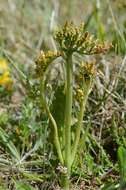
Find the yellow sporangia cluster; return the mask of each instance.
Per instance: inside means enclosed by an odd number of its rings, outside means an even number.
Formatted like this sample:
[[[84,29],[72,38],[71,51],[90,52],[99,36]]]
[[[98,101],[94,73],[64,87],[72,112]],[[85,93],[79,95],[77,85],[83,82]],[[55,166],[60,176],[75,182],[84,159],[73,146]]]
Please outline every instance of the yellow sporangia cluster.
[[[84,99],[84,91],[82,89],[78,88],[76,89],[76,93],[75,97],[78,102],[82,102]]]
[[[12,88],[13,81],[11,77],[10,76],[10,68],[9,68],[7,60],[3,58],[0,58],[0,86],[1,86],[7,89],[7,90],[11,90]]]
[[[66,22],[64,26],[59,30],[56,33],[54,38],[59,44],[62,51],[68,54],[71,53],[76,52],[80,54],[85,54],[89,55],[94,54],[105,53],[112,45],[110,44],[100,43],[97,39],[95,40],[92,35],[89,34],[85,29],[84,23],[83,23],[78,27],[75,26],[72,22],[70,23]]]
[[[94,77],[95,77],[96,73],[96,69],[95,62],[82,62],[79,69],[79,73],[77,74],[75,78],[77,87],[75,91],[76,94],[75,97],[78,102],[82,102],[84,100],[85,92],[88,90],[86,89],[90,89],[92,85]]]
[[[80,67],[81,75],[83,75],[85,81],[92,78],[96,75],[96,69],[95,62],[88,62],[90,63],[86,62],[82,62]]]
[[[49,64],[53,61],[58,57],[61,56],[61,53],[57,51],[49,51],[45,52],[41,51],[39,56],[38,57],[35,62],[36,64],[36,75],[37,77],[41,77],[46,70]]]
[[[80,65],[79,72],[76,76],[75,78],[78,85],[82,87],[83,87],[83,85],[84,83],[89,81],[89,82],[95,77],[96,73],[96,67],[95,62],[84,62],[82,61]]]

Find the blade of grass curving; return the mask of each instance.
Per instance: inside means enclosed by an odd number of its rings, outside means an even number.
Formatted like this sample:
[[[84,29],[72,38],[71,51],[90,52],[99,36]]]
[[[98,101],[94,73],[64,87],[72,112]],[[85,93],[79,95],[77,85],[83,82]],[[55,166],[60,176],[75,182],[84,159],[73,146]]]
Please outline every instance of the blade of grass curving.
[[[5,131],[0,127],[0,142],[5,146],[3,147],[7,148],[7,150],[10,154],[11,158],[15,160],[16,161],[20,160],[20,155],[15,146],[11,140],[7,140],[10,138],[9,137]]]

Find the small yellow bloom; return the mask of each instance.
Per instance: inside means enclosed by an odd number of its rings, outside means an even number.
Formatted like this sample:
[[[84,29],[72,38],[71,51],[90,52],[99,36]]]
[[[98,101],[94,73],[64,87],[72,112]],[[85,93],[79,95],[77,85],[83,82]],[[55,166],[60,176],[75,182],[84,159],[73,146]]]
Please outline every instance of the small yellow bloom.
[[[8,90],[11,90],[13,82],[11,77],[10,76],[10,70],[8,65],[8,61],[7,63],[6,59],[0,58],[0,86],[4,87]]]
[[[7,70],[8,70],[8,64],[6,60],[2,58],[0,58],[0,72],[2,72],[3,70],[3,72]]]

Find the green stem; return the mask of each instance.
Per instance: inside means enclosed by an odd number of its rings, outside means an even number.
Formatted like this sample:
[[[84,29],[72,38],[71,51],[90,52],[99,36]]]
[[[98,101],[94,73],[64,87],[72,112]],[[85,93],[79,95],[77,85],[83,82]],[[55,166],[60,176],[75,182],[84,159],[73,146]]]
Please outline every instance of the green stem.
[[[43,77],[41,79],[41,90],[40,88],[41,94],[41,102],[45,109],[47,113],[49,118],[52,123],[54,130],[54,144],[56,148],[59,159],[61,164],[63,165],[64,163],[63,157],[62,155],[60,143],[58,133],[58,128],[55,120],[52,115],[46,102],[45,96],[44,93],[44,88],[45,84],[44,80],[45,81]]]
[[[63,183],[67,184],[67,188],[65,189],[69,189],[69,181],[71,166],[71,128],[72,112],[72,101],[73,85],[73,72],[72,59],[72,55],[68,56],[66,64],[66,96],[65,119],[64,126],[65,142],[65,159],[64,157],[65,166],[67,169],[67,175],[65,179],[65,182]]]
[[[82,127],[83,118],[84,114],[87,101],[90,87],[90,84],[89,87],[84,89],[85,92],[84,99],[85,100],[81,101],[80,106],[80,110],[78,118],[78,122],[75,134],[75,140],[73,144],[72,157],[71,164],[72,164],[75,158],[75,157],[77,150],[80,138],[80,135]]]
[[[69,182],[70,184],[68,175],[62,175],[61,177],[61,181],[62,185],[61,183],[63,190],[69,190]]]

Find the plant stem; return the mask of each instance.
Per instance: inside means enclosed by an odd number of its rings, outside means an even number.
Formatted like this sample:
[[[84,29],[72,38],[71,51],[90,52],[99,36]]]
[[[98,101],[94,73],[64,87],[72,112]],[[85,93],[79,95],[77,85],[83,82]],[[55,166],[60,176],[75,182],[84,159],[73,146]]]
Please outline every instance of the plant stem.
[[[72,55],[70,55],[67,57],[66,70],[66,96],[65,119],[64,125],[65,141],[65,159],[64,157],[65,166],[67,169],[67,175],[64,180],[64,185],[65,183],[66,189],[64,190],[68,190],[69,188],[69,181],[71,166],[71,126],[72,110],[72,101],[73,85],[73,72],[72,59]]]
[[[41,93],[41,102],[45,109],[47,113],[49,118],[52,123],[54,130],[54,144],[56,148],[57,153],[61,164],[62,164],[63,166],[64,162],[61,150],[60,141],[59,142],[58,128],[55,120],[52,115],[46,102],[45,96],[44,93],[44,88],[45,84],[44,80],[45,81],[43,77],[41,79],[41,85],[40,89]]]
[[[70,184],[69,179],[67,173],[66,175],[62,175],[61,177],[61,181],[62,185],[61,183],[63,190],[69,190],[69,182]]]
[[[83,118],[85,110],[85,108],[88,97],[90,87],[86,88],[84,88],[85,93],[84,98],[84,99],[85,100],[81,101],[80,106],[80,110],[78,118],[78,122],[75,134],[75,140],[73,146],[72,155],[72,159],[71,164],[72,164],[75,158],[75,157],[77,150],[80,138],[80,135],[82,127]]]

